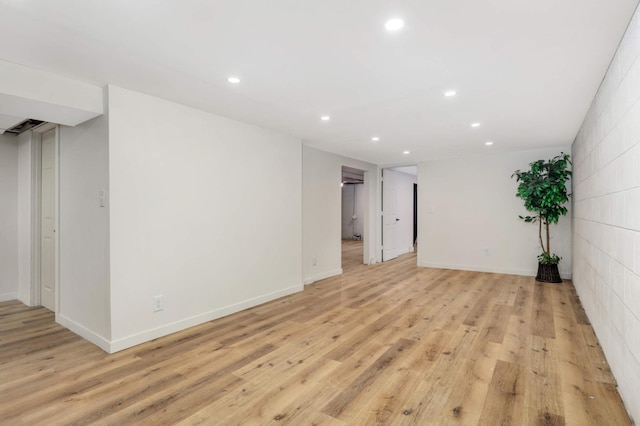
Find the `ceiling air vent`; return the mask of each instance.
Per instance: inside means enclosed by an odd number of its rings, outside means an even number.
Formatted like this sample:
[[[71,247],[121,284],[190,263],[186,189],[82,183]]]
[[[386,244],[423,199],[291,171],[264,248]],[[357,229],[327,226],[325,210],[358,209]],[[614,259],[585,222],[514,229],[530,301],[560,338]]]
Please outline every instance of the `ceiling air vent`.
[[[44,121],[37,120],[33,119],[27,119],[9,129],[5,130],[5,133],[13,134],[18,135],[35,127],[43,123]]]

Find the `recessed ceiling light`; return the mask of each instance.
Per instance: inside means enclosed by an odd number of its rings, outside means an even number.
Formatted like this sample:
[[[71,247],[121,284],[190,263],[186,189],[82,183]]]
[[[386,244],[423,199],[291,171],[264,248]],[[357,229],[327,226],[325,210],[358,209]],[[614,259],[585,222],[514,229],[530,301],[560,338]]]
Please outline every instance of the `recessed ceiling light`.
[[[451,90],[444,92],[444,96],[447,97],[451,97],[456,95],[458,93],[454,90]]]
[[[486,147],[487,146],[490,146],[494,144],[492,141],[487,141],[489,142],[485,142]]]
[[[404,153],[403,154],[407,155],[410,154],[410,151],[406,150],[402,152]]]
[[[480,126],[482,124],[478,122],[474,122],[476,123],[472,123],[471,126],[471,127],[476,128]]]
[[[398,18],[388,20],[385,24],[385,26],[386,30],[391,31],[397,31],[404,27],[404,22],[403,20]]]
[[[379,137],[375,136],[376,137],[372,137],[371,140],[375,142],[379,141],[380,139]]]
[[[326,115],[322,116],[321,115],[321,120],[324,121],[328,121],[330,120],[330,116]]]
[[[229,83],[236,84],[240,83],[240,79],[238,77],[232,76],[230,78],[229,76],[227,80]]]

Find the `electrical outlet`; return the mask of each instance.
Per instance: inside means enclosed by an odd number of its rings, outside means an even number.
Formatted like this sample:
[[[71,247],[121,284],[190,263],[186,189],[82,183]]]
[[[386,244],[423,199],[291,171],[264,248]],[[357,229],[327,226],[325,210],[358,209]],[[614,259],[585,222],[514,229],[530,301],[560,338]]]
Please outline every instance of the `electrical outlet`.
[[[153,311],[155,312],[162,311],[164,308],[164,302],[163,295],[153,296]]]
[[[483,251],[483,255],[488,256],[490,255],[490,251],[489,248],[484,248]]]
[[[312,266],[316,266],[317,264],[317,259],[318,258],[314,257],[312,259]]]

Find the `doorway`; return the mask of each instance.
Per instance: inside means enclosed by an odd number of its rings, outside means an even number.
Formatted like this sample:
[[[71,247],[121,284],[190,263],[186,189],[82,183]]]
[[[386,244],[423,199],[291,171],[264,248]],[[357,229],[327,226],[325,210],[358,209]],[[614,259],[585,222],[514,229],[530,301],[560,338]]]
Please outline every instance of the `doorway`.
[[[404,166],[402,167],[386,168],[381,170],[381,189],[382,261],[388,261],[394,259],[401,255],[414,251],[417,237],[417,166]]]
[[[365,225],[364,221],[366,206],[365,181],[365,171],[344,166],[343,165],[342,170],[341,185],[342,195],[341,212],[342,210],[341,220],[342,224],[341,231],[342,262],[341,263],[343,272],[354,268],[365,263],[364,258],[364,253]]]

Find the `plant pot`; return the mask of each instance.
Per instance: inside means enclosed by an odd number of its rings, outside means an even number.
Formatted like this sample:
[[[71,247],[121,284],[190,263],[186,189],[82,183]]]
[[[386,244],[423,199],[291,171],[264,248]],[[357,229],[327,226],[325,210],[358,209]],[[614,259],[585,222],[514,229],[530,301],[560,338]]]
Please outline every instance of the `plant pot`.
[[[561,283],[562,281],[559,272],[557,264],[545,264],[539,263],[538,270],[536,278],[536,281],[552,283]]]

